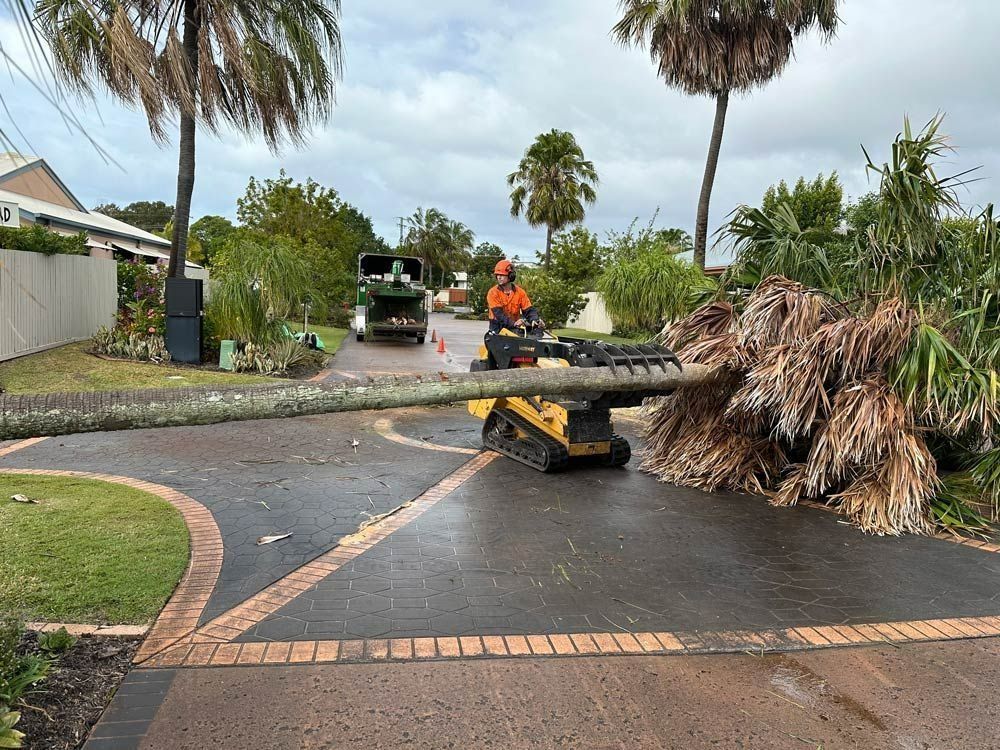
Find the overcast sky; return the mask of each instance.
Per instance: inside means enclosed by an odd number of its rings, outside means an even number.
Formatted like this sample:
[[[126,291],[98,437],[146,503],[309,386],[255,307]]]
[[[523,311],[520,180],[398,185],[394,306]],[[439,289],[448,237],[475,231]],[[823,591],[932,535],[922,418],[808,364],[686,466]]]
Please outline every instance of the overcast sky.
[[[660,207],[658,224],[692,231],[715,104],[708,99],[685,96],[660,84],[644,51],[619,49],[607,36],[618,15],[615,0],[380,0],[343,0],[344,74],[331,123],[315,131],[306,148],[271,154],[263,143],[226,132],[221,138],[200,134],[192,215],[220,214],[235,218],[235,205],[250,176],[274,177],[282,167],[297,180],[312,176],[373,218],[376,230],[392,243],[398,238],[397,217],[411,214],[417,206],[435,206],[474,229],[476,235],[526,259],[544,244],[544,233],[510,217],[505,178],[535,135],[552,128],[572,130],[601,177],[597,204],[589,210],[586,226],[598,232],[624,228],[637,216],[643,223]],[[962,201],[974,206],[1000,198],[1000,101],[995,80],[1000,63],[1000,5],[993,0],[849,0],[842,5],[839,36],[828,46],[811,37],[799,41],[796,57],[780,79],[746,97],[732,98],[712,201],[711,232],[739,202],[758,203],[768,184],[837,169],[850,197],[869,191],[860,144],[881,162],[906,113],[919,126],[939,111],[947,114],[944,128],[959,149],[942,173],[982,165],[980,180],[963,191]],[[14,74],[3,81],[4,100],[28,141],[18,147],[42,155],[85,204],[161,199],[173,204],[176,185],[176,145],[161,149],[152,143],[143,117],[107,100],[79,105],[80,119],[124,169],[103,162],[78,134],[71,133],[32,88]],[[0,29],[6,50],[17,50],[16,34],[8,21]]]

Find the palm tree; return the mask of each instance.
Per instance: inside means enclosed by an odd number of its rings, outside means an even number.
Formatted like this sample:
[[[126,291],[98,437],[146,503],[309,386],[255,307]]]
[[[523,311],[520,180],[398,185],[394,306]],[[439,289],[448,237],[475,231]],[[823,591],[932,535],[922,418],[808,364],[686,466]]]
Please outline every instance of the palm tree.
[[[547,226],[544,266],[549,267],[553,234],[571,224],[581,222],[585,217],[584,203],[593,204],[596,200],[596,187],[599,181],[593,163],[585,158],[582,150],[572,133],[553,129],[549,132],[540,134],[526,151],[516,171],[507,176],[507,184],[511,189],[511,215],[516,218],[523,214],[532,227]]]
[[[436,208],[430,208],[425,211],[422,207],[418,207],[412,216],[406,218],[406,223],[409,227],[403,241],[403,246],[411,253],[421,258],[423,262],[423,268],[421,282],[424,282],[429,267],[435,264],[440,256],[443,243],[443,227],[447,220],[444,214]]]
[[[472,230],[461,222],[448,219],[444,225],[443,230],[443,252],[439,260],[441,268],[441,286],[444,287],[444,279],[446,271],[456,269],[468,263],[471,259],[471,251],[474,246],[475,236]]]
[[[765,0],[750,3],[737,0],[619,0],[623,15],[611,32],[616,41],[624,46],[647,46],[659,74],[670,86],[678,88],[687,94],[712,96],[716,102],[716,112],[697,213],[694,258],[696,264],[704,269],[709,207],[730,93],[749,91],[768,82],[779,75],[791,57],[794,39],[816,25],[827,41],[834,35],[838,21],[836,12],[837,0],[799,0],[792,2]]]
[[[143,107],[154,140],[161,143],[168,141],[168,124],[177,113],[180,127],[177,195],[168,275],[184,276],[191,199],[195,174],[195,130],[198,123],[212,133],[227,125],[247,134],[260,133],[273,151],[285,141],[300,145],[311,125],[324,120],[333,108],[335,82],[341,69],[340,0],[182,0],[94,2],[87,0],[39,0],[35,8],[38,21],[51,46],[54,66],[61,79],[81,95],[91,95],[96,88],[104,88],[127,105]]]

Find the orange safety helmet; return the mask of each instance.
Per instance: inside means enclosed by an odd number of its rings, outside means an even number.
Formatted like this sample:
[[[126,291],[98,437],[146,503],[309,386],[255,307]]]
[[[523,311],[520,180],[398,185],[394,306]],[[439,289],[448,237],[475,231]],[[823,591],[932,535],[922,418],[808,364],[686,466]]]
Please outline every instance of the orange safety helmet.
[[[508,276],[508,280],[512,282],[515,280],[516,272],[513,264],[508,259],[501,259],[495,266],[493,274],[498,275],[502,274]]]

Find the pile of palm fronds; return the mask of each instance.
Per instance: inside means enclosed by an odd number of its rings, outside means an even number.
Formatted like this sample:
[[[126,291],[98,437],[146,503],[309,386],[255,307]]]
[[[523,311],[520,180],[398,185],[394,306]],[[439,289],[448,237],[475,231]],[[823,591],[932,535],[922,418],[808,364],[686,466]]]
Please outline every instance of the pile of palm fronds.
[[[857,242],[852,263],[831,273],[836,281],[820,291],[786,277],[802,269],[810,251],[808,245],[785,253],[796,260],[786,275],[772,274],[750,289],[728,280],[719,299],[666,328],[661,337],[683,360],[722,367],[732,373],[730,382],[681,391],[650,403],[644,468],[669,482],[712,490],[719,488],[769,495],[774,505],[793,505],[804,497],[832,504],[865,531],[883,534],[928,533],[937,525],[980,529],[1000,509],[1000,328],[997,299],[1000,270],[1000,231],[991,209],[957,224],[941,213],[957,206],[949,179],[937,180],[928,162],[943,149],[936,122],[914,139],[908,130],[895,142],[894,163],[875,168],[881,176],[879,223]],[[754,213],[739,215],[741,243],[751,233],[764,242],[767,226],[744,232]],[[822,256],[820,272],[809,274],[813,280],[827,275],[828,261]],[[752,244],[743,246],[749,255],[762,250]]]

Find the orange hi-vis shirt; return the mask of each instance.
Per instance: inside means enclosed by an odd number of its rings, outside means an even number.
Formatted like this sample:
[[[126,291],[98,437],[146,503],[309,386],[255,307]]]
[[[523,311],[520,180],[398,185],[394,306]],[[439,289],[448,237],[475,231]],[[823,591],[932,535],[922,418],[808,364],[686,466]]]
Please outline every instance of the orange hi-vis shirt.
[[[510,292],[505,292],[498,285],[491,288],[487,295],[487,305],[489,309],[490,320],[495,320],[503,326],[510,325],[523,316],[524,313],[532,308],[532,304],[526,293],[521,287],[513,284]]]

